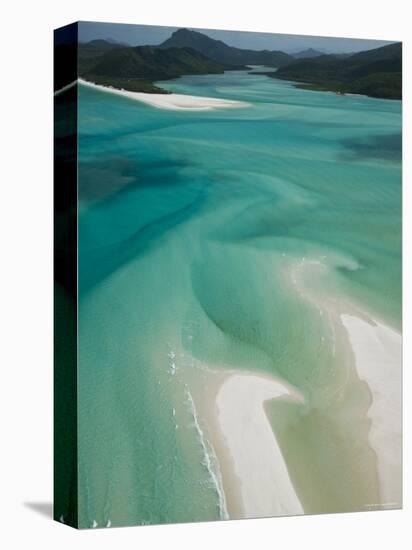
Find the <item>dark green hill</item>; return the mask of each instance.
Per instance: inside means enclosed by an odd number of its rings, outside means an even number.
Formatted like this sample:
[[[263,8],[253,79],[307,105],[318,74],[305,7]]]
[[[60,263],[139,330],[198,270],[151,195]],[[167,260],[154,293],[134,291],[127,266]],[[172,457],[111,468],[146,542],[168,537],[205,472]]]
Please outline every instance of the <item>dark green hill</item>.
[[[229,65],[243,67],[246,65],[265,65],[275,67],[280,67],[292,61],[294,57],[280,51],[272,51],[266,50],[258,51],[238,48],[229,46],[222,41],[213,39],[202,33],[185,29],[179,29],[172,34],[171,37],[161,44],[158,48],[162,48],[178,47],[176,48],[189,47],[201,53],[209,58],[225,65]]]
[[[78,56],[79,72],[82,73],[92,68],[105,53],[112,50],[124,47],[123,45],[105,40],[101,39],[97,39],[86,43],[79,43],[78,48]]]
[[[317,57],[324,55],[324,53],[315,49],[311,48],[306,49],[293,54],[294,59],[303,59]]]
[[[335,91],[339,93],[354,93],[383,98],[396,99],[402,99],[402,45],[397,43],[375,49],[357,53],[345,58],[331,55],[325,55],[318,57],[296,61],[280,69],[275,73],[267,75],[271,77],[297,81],[304,84],[300,86],[313,89]]]
[[[402,45],[400,42],[389,44],[389,45],[370,50],[359,52],[352,55],[351,58],[353,62],[358,61],[367,61],[369,62],[379,60],[391,60],[395,58],[401,58],[402,54]]]
[[[85,43],[80,43],[78,47],[88,50],[93,50],[102,52],[121,47],[128,46],[125,44],[123,44],[113,41],[101,39],[95,39]]]
[[[159,93],[165,92],[151,83],[154,81],[172,79],[182,75],[205,74],[222,74],[227,67],[209,59],[200,53],[190,48],[177,48],[161,49],[150,46],[140,46],[138,47],[119,47],[111,49],[99,57],[96,63],[80,71],[80,76],[99,84],[109,85],[134,91],[155,92]]]

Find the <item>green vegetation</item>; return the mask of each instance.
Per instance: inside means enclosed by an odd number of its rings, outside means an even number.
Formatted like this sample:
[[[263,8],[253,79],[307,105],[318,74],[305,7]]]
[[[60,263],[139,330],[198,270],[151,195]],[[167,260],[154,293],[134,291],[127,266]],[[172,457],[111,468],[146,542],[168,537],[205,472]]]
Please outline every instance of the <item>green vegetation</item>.
[[[120,48],[124,46],[118,44],[109,42],[101,39],[97,39],[86,43],[79,43],[78,48],[78,66],[79,74],[83,74],[93,68],[101,57],[107,52],[117,48]]]
[[[298,87],[310,89],[334,91],[338,93],[353,93],[367,95],[373,97],[396,99],[402,99],[402,48],[400,42],[376,49],[358,53],[345,58],[329,55],[296,61],[280,69],[275,73],[266,73],[269,77],[298,81]]]
[[[79,48],[79,75],[83,78],[99,84],[134,91],[150,93],[168,93],[152,83],[155,81],[173,79],[182,75],[199,74],[219,74],[224,72],[228,67],[209,59],[202,54],[190,48],[174,48],[162,49],[150,46],[126,47],[114,45],[107,47],[107,43],[96,48],[86,44]]]
[[[138,47],[114,49],[105,54],[92,70],[93,74],[97,75],[124,78],[134,78],[150,80],[161,80],[175,78],[183,74],[223,73],[225,67],[209,59],[198,52],[189,48],[171,48],[163,50],[149,46],[142,46]]]

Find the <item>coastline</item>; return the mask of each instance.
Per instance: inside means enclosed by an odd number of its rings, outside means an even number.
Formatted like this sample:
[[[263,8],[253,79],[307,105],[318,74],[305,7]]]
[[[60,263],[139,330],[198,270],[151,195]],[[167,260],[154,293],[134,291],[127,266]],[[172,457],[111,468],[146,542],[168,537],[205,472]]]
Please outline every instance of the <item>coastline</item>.
[[[147,104],[153,107],[161,109],[180,111],[209,111],[222,108],[243,108],[251,105],[245,102],[207,97],[185,95],[172,93],[168,94],[162,94],[138,92],[134,92],[96,84],[79,78],[78,83],[85,86],[105,92],[118,95]]]
[[[374,95],[366,93],[360,93],[352,90],[347,84],[340,82],[339,84],[327,82],[324,83],[307,81],[287,76],[278,75],[277,71],[262,70],[264,71],[256,71],[250,74],[258,74],[266,76],[269,78],[287,82],[293,85],[294,88],[307,91],[331,93],[340,96],[355,96],[372,99],[385,99],[393,101],[402,101],[402,97],[395,97],[384,95]]]

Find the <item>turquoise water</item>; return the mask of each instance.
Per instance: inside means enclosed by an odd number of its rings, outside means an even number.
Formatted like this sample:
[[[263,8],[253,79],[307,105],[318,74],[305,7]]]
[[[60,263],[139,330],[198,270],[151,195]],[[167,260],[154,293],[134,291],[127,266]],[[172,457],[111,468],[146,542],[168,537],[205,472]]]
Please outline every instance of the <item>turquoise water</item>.
[[[400,330],[401,322],[401,102],[300,90],[289,83],[241,71],[215,75],[186,77],[160,84],[173,92],[246,101],[249,107],[201,112],[160,110],[133,100],[79,86],[79,522],[81,527],[155,523],[220,519],[228,517],[217,461],[196,408],[196,369],[200,364],[260,371],[278,375],[300,389],[312,404],[324,403],[341,379],[326,368],[333,355],[331,336],[325,323],[288,283],[285,273],[303,258],[321,259],[328,271],[314,283],[330,294],[341,296]],[[319,335],[326,337],[320,351]]]

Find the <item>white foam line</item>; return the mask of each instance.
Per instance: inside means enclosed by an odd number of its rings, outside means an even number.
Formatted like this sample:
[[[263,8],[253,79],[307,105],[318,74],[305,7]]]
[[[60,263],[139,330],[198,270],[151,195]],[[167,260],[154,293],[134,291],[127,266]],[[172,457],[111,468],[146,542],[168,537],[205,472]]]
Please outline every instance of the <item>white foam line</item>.
[[[203,452],[206,467],[208,471],[219,499],[219,510],[221,519],[229,519],[225,495],[223,489],[222,479],[221,476],[216,455],[212,446],[206,439],[199,423],[196,409],[193,398],[189,390],[186,388],[185,392],[190,406],[190,411],[193,417],[196,430],[198,434]]]

